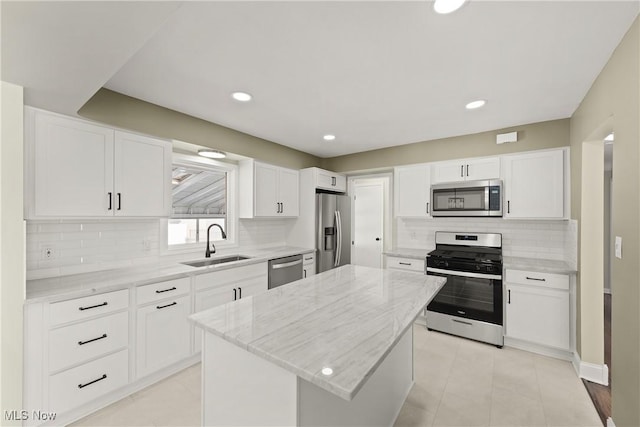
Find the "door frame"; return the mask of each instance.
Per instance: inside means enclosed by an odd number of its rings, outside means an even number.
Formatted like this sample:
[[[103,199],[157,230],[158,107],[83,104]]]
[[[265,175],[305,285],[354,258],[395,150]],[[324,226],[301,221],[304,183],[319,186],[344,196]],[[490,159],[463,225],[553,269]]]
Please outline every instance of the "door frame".
[[[383,187],[383,242],[381,255],[392,249],[393,245],[392,207],[393,193],[393,172],[385,172],[381,173],[356,175],[349,175],[347,185],[347,193],[349,196],[351,205],[352,219],[350,224],[352,241],[351,250],[351,259],[354,259],[353,248],[353,242],[355,218],[355,209],[353,199],[355,186],[358,181],[371,182],[377,181],[382,183]],[[384,262],[382,261],[381,265],[384,269]]]

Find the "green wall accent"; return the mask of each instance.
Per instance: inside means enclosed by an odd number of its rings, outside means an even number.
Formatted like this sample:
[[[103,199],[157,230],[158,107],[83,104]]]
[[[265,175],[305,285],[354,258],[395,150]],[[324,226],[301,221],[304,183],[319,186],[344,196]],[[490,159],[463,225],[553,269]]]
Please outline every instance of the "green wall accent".
[[[257,159],[271,164],[298,169],[320,165],[320,159],[315,156],[269,141],[259,138],[172,110],[115,92],[102,88],[77,112],[80,116],[106,124],[166,139],[174,139]]]

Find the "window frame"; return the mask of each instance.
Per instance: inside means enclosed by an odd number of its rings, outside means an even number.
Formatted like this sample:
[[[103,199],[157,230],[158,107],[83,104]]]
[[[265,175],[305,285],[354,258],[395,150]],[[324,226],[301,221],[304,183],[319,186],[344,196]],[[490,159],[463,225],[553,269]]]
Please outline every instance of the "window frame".
[[[224,162],[187,154],[172,152],[172,165],[174,165],[204,169],[221,170],[227,173],[227,187],[226,191],[227,197],[226,224],[225,232],[227,236],[226,240],[215,242],[216,248],[222,249],[229,248],[233,248],[238,246],[238,207],[237,203],[238,185],[237,175],[238,173],[238,168],[237,164]],[[161,243],[160,247],[163,255],[168,255],[199,251],[201,251],[204,258],[204,253],[206,244],[203,242],[168,245],[168,228],[169,220],[174,218],[172,215],[166,218],[162,218],[160,222],[160,235]],[[171,200],[172,204],[173,211],[173,200]]]

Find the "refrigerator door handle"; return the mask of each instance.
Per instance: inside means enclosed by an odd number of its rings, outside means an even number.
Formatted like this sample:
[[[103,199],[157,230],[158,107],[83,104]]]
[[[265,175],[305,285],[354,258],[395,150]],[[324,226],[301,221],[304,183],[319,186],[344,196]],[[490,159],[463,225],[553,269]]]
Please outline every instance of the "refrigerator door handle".
[[[334,213],[335,219],[336,235],[336,239],[335,258],[334,267],[339,266],[341,254],[342,232],[341,228],[340,215],[339,211],[336,210]]]

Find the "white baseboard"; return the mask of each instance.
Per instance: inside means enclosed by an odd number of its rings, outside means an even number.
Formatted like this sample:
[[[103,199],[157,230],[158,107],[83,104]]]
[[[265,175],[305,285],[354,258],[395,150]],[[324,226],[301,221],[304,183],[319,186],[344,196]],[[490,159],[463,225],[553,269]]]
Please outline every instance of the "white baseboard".
[[[607,418],[606,427],[616,427],[611,417],[609,417]]]
[[[568,361],[572,361],[573,354],[571,351],[549,347],[507,336],[504,336],[504,343],[505,346],[519,349],[546,356]]]
[[[608,366],[605,364],[595,364],[582,361],[577,353],[574,353],[574,357],[572,363],[579,377],[591,382],[592,382],[606,386],[608,385]]]

